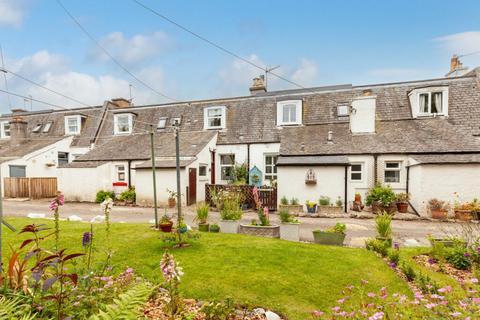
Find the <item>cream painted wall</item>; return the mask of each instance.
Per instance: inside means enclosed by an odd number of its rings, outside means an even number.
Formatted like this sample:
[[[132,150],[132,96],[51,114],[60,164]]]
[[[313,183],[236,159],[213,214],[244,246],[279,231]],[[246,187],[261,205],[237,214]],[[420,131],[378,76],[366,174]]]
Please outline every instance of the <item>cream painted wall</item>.
[[[141,205],[153,205],[153,186],[152,171],[149,169],[141,169],[136,171],[136,189],[137,203]],[[157,195],[157,200],[160,205],[165,205],[168,201],[168,196],[167,189],[176,191],[177,186],[176,181],[176,170],[169,168],[167,169],[156,169]],[[182,206],[186,203],[186,187],[188,182],[185,168],[181,170],[180,175],[182,195]]]
[[[98,190],[112,190],[109,178],[111,169],[109,164],[105,164],[96,168],[62,168],[58,170],[58,187],[64,194],[67,201],[86,201],[91,202],[95,201],[95,197]]]
[[[364,96],[355,98],[352,102],[352,108],[353,110],[350,115],[350,128],[353,133],[375,133],[375,128],[376,96]]]
[[[278,200],[285,196],[290,200],[293,197],[298,198],[300,204],[304,205],[307,200],[318,202],[320,196],[329,196],[334,203],[340,195],[342,202],[344,201],[344,179],[345,171],[344,167],[330,166],[319,167],[319,166],[312,167],[302,166],[278,166]],[[309,185],[305,184],[305,178],[308,168],[312,168],[316,174],[317,181],[317,185]]]

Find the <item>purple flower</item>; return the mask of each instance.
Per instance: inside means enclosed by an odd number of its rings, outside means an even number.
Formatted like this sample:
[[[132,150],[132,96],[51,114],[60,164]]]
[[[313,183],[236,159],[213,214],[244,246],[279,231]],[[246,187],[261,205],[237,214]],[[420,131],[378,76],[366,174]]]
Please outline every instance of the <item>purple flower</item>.
[[[83,247],[90,245],[92,241],[93,235],[91,232],[84,232],[83,235],[82,242],[82,246],[85,246]]]
[[[392,269],[395,269],[397,266],[398,265],[394,262],[390,262],[389,265]]]
[[[464,257],[470,258],[469,257],[471,256],[470,253],[466,252],[464,253]]]
[[[435,259],[431,258],[429,258],[428,261],[429,264],[434,264],[435,263]]]
[[[479,253],[480,255],[480,246],[478,247],[477,248],[477,253]]]
[[[395,250],[399,250],[400,248],[400,246],[398,242],[395,242],[394,244],[394,248]]]

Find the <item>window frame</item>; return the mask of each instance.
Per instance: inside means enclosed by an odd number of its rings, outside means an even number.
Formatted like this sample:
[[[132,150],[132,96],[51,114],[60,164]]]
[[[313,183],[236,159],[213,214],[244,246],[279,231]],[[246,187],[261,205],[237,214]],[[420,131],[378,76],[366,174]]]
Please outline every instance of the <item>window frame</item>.
[[[233,169],[235,166],[235,154],[233,153],[228,153],[224,154],[221,154],[219,155],[220,159],[219,163],[220,167],[220,177],[222,181],[229,181],[233,180],[234,177],[232,176],[228,179],[224,179],[224,172],[224,168],[228,168],[230,167]],[[223,157],[225,157],[226,156],[232,156],[232,163],[230,164],[223,164],[222,161]],[[225,176],[225,178],[227,178],[227,176]]]
[[[342,105],[337,105],[336,109],[337,117],[349,117],[350,115],[350,109],[348,105],[346,104],[340,104]],[[341,113],[340,114],[340,110],[343,110],[347,112],[345,114]]]
[[[302,119],[303,121],[302,117],[303,111],[302,112],[303,104],[303,100],[283,100],[285,101],[281,101],[277,102],[277,126],[302,125]],[[294,105],[295,107],[295,121],[291,121],[291,119],[288,120],[290,121],[284,121],[284,108],[290,105]]]
[[[125,182],[126,180],[126,166],[123,164],[118,164],[120,165],[115,165],[116,181],[119,182]],[[123,174],[123,178],[122,178],[119,176]],[[124,169],[121,169],[122,168]]]
[[[157,130],[162,130],[166,128],[168,121],[168,117],[160,117],[157,123]],[[163,121],[164,121],[163,126],[160,126],[160,122]]]
[[[208,164],[200,163],[198,167],[198,175],[200,180],[204,180],[208,179]],[[202,168],[206,169],[205,170],[205,174],[204,175],[200,174],[202,173]]]
[[[82,125],[81,116],[79,115],[74,115],[72,116],[65,116],[65,135],[78,135],[80,134],[82,129]],[[70,129],[69,120],[76,120],[77,124],[77,126],[76,124],[77,130],[75,131],[71,131]]]
[[[2,139],[6,139],[10,138],[10,125],[9,121],[1,121],[0,124],[0,138]],[[6,126],[8,126],[8,130],[5,129]],[[8,131],[8,135],[6,134]]]
[[[226,107],[224,106],[209,106],[211,107],[204,108],[204,129],[208,130],[212,130],[223,129],[226,127]],[[210,121],[209,121],[211,118],[214,119],[220,118],[220,125],[218,126],[210,126]],[[221,110],[221,112],[220,116],[209,116],[208,114],[210,110]]]
[[[267,180],[271,182],[274,181],[276,181],[278,177],[277,165],[276,164],[278,160],[278,154],[264,154],[264,178],[265,182]],[[272,163],[271,164],[267,164],[267,158],[272,156]],[[267,173],[267,167],[271,167],[272,168],[272,172],[271,173]],[[267,176],[271,176],[273,179],[267,177]],[[273,158],[275,158],[275,161],[273,161],[274,160]]]
[[[413,118],[423,118],[439,116],[442,117],[448,117],[449,111],[449,89],[448,85],[439,86],[423,87],[419,87],[411,90],[408,94],[410,105],[411,111]],[[431,113],[431,98],[433,94],[438,92],[442,94],[442,113]],[[424,112],[420,109],[421,107],[421,97],[422,93],[428,95],[428,112]]]
[[[47,122],[44,126],[42,130],[42,133],[48,133],[50,131],[53,124],[53,123],[54,122],[51,121]]]
[[[43,125],[40,123],[38,124],[36,124],[34,128],[32,130],[33,133],[39,133],[41,130]]]
[[[351,182],[354,183],[362,183],[364,180],[364,163],[362,162],[352,162],[350,168],[350,173],[349,177]],[[353,179],[352,176],[353,173],[360,173],[360,179]],[[354,172],[353,167],[354,166],[356,165],[359,165],[360,167],[360,171],[355,170]]]
[[[67,152],[57,152],[57,165],[68,164],[69,162],[69,153]],[[66,163],[64,159],[60,160],[61,159],[60,157],[61,153],[62,155],[66,155]]]
[[[403,161],[395,160],[389,160],[384,162],[384,168],[383,179],[385,184],[396,184],[401,183],[401,175],[402,165]],[[386,174],[387,170],[389,172],[398,172],[398,181],[386,181]],[[398,167],[396,168],[389,168],[388,169],[387,164],[398,164]]]
[[[433,91],[423,92],[419,92],[418,95],[418,116],[423,116],[444,115],[444,91],[440,90],[431,90]],[[441,94],[441,107],[442,111],[440,112],[432,112],[432,98],[434,94],[439,94],[437,93]],[[427,104],[428,111],[426,112],[425,112],[420,109],[421,107],[420,100],[421,102],[421,96],[424,95],[428,95]]]
[[[114,115],[114,134],[117,135],[127,135],[132,133],[133,129],[133,115],[130,113],[119,113]],[[119,131],[119,126],[118,128],[119,122],[119,118],[122,117],[127,117],[128,123],[128,131]]]

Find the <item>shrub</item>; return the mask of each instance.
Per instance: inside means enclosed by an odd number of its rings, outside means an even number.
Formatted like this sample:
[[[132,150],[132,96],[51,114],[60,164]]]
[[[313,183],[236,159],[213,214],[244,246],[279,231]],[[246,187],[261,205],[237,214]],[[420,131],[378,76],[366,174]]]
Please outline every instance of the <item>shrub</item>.
[[[337,207],[341,207],[343,206],[343,202],[339,196],[336,201],[336,205]]]
[[[385,186],[380,183],[376,183],[374,187],[371,188],[368,192],[366,196],[366,205],[370,206],[374,202],[378,202],[384,206],[388,206],[390,205],[395,201],[396,197],[395,193],[393,191],[390,186]]]
[[[242,185],[247,183],[246,182],[248,179],[248,168],[246,164],[235,164],[234,168],[233,169],[233,183],[238,185]]]
[[[377,239],[370,239],[366,241],[366,246],[367,250],[373,251],[378,253],[383,257],[387,256],[388,255],[388,251],[390,247],[389,243],[386,241],[381,241]]]
[[[134,187],[132,187],[127,190],[123,191],[120,195],[119,199],[122,201],[126,201],[128,202],[135,203],[136,199],[136,192]]]
[[[241,207],[241,203],[237,200],[239,199],[227,199],[224,201],[223,206],[220,212],[221,219],[226,220],[231,220],[235,221],[241,219],[241,218],[243,214]]]
[[[403,203],[408,202],[408,201],[410,198],[410,194],[406,193],[398,193],[396,196],[396,201],[399,202]]]
[[[281,205],[288,205],[289,201],[288,203],[288,200],[286,196],[283,196],[280,201],[281,203]]]
[[[107,197],[112,198],[110,199],[115,200],[116,197],[114,192],[113,191],[109,191],[101,190],[97,192],[96,197],[96,203],[100,203],[104,202]]]
[[[404,263],[401,264],[400,269],[403,273],[409,282],[410,281],[414,281],[416,277],[417,276],[415,271],[411,265],[404,262]]]
[[[385,212],[375,217],[376,227],[377,233],[379,237],[387,239],[391,238],[392,232],[391,225],[392,217],[388,214]]]
[[[260,223],[261,226],[268,226],[270,225],[269,218],[266,212],[265,213],[265,209],[260,207],[257,211],[257,213]]]
[[[430,210],[437,211],[448,211],[449,207],[448,203],[447,203],[444,201],[439,200],[435,198],[428,200],[428,207]]]
[[[346,232],[346,225],[342,223],[336,223],[335,226],[328,230],[326,231],[329,232],[340,233],[345,234]]]
[[[209,205],[204,202],[197,204],[196,211],[196,215],[195,220],[196,220],[201,224],[205,224],[207,221],[209,213]]]
[[[416,278],[415,282],[423,293],[430,293],[434,294],[438,293],[438,289],[441,287],[427,275],[425,275],[421,273],[419,273]]]
[[[285,209],[281,209],[279,213],[279,216],[282,223],[298,223],[298,221],[289,211]]]
[[[396,264],[394,265],[398,265],[400,260],[400,255],[399,250],[393,249],[390,248],[388,251],[388,259],[391,261],[389,262]]]
[[[299,200],[297,198],[293,197],[290,201],[290,204],[293,205],[297,205],[299,204]]]
[[[449,250],[446,256],[446,260],[451,264],[457,269],[461,270],[465,270],[470,269],[471,265],[470,253],[468,253],[465,249],[465,247],[458,245],[455,246],[455,247]]]
[[[321,196],[319,200],[319,204],[323,206],[327,206],[330,205],[330,198],[326,196]]]

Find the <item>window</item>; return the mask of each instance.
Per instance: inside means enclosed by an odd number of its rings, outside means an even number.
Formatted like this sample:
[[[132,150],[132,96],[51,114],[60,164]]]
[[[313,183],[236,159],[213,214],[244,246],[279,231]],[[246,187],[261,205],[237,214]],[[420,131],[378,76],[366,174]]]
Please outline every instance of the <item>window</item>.
[[[80,134],[81,130],[81,116],[66,116],[65,119],[65,134],[68,135],[76,135]]]
[[[116,114],[114,117],[114,134],[118,135],[119,134],[129,134],[132,132],[133,122],[133,118],[132,114]]]
[[[199,177],[203,177],[203,178],[207,177],[207,172],[208,166],[205,164],[200,164],[199,167]]]
[[[118,180],[120,182],[125,181],[125,166],[123,165],[117,165],[116,168],[117,178],[117,182]]]
[[[221,180],[233,180],[234,176],[233,175],[233,171],[235,163],[235,155],[233,154],[227,154],[223,155],[220,155],[220,160],[221,176]]]
[[[427,93],[423,93],[419,94],[419,114],[443,114],[443,92],[429,92]]]
[[[276,165],[278,156],[276,155],[266,155],[265,158],[265,180],[268,180],[273,181],[277,179],[277,169]]]
[[[400,181],[400,176],[401,162],[386,162],[385,165],[384,178],[384,182],[387,183],[399,183]]]
[[[69,162],[69,154],[65,152],[58,152],[58,165],[68,164]]]
[[[179,126],[181,123],[181,117],[175,117],[173,118],[172,118],[171,122],[172,126]]]
[[[165,117],[161,117],[159,120],[157,125],[157,129],[165,129],[167,121],[167,118]]]
[[[42,124],[38,124],[33,128],[32,132],[35,133],[41,132],[40,131],[40,130],[42,126]]]
[[[351,172],[350,177],[351,181],[356,181],[358,182],[363,180],[363,165],[360,163],[355,163],[351,165]]]
[[[221,129],[225,128],[225,107],[223,106],[219,106],[217,107],[211,107],[204,109],[204,128],[207,129]]]
[[[292,100],[290,101],[282,101],[277,103],[277,125],[298,125],[302,123],[302,100]]]
[[[338,117],[342,117],[349,116],[349,106],[345,105],[341,105],[337,106],[337,115]]]
[[[9,168],[9,176],[13,178],[19,178],[26,177],[26,166],[12,165],[10,165]]]
[[[0,124],[0,130],[1,128],[0,134],[0,138],[9,138],[10,136],[10,123],[7,121],[2,121]]]
[[[53,123],[51,122],[47,122],[49,123],[46,123],[42,131],[44,133],[48,133],[50,130]]]

